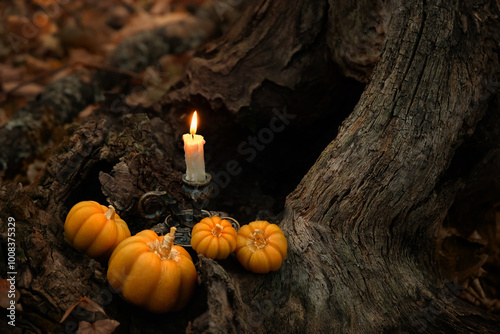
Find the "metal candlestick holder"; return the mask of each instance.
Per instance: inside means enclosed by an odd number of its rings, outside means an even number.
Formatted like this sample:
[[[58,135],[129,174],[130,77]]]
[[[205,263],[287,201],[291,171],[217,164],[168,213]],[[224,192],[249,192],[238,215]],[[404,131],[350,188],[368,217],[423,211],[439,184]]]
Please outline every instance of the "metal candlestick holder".
[[[199,202],[204,201],[209,199],[214,190],[211,184],[211,175],[205,172],[205,180],[201,181],[192,181],[187,179],[187,175],[185,173],[182,178],[183,184],[182,188],[183,192],[195,202]]]
[[[229,217],[227,213],[220,211],[209,211],[201,209],[197,209],[195,204],[192,209],[182,209],[176,201],[168,197],[166,191],[153,191],[143,194],[139,201],[138,206],[140,214],[145,218],[150,219],[157,219],[165,215],[166,217],[163,222],[156,225],[151,229],[161,236],[169,232],[171,227],[176,227],[174,244],[186,247],[191,247],[191,233],[193,226],[204,218],[209,217],[218,216],[222,219],[228,220],[234,228],[238,231],[240,226],[236,219]],[[206,181],[194,183],[185,179],[185,174],[183,177],[184,184],[181,190],[195,202],[207,200],[213,192],[213,188],[210,184],[211,178],[209,174],[205,174],[207,175]]]

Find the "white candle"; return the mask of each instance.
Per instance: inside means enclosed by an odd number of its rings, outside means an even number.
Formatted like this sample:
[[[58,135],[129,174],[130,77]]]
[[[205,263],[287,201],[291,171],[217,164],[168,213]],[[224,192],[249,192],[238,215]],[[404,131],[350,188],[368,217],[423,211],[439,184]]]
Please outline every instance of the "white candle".
[[[197,123],[197,113],[195,110],[192,120],[191,125],[190,134],[184,134],[183,137],[185,154],[186,166],[186,180],[196,182],[201,182],[205,181],[205,174],[204,151],[203,147],[205,143],[204,137],[200,135],[196,135]]]

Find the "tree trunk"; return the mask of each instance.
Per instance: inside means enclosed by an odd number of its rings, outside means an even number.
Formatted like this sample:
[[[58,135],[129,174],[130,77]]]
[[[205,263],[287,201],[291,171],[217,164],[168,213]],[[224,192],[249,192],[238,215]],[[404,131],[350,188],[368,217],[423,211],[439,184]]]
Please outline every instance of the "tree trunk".
[[[483,262],[474,261],[461,269],[443,264],[443,225],[463,212],[455,206],[472,201],[478,206],[500,200],[500,149],[499,80],[500,3],[492,1],[414,1],[402,5],[392,1],[362,1],[355,4],[332,0],[299,1],[292,7],[285,1],[259,0],[249,6],[241,18],[226,35],[205,47],[192,62],[184,81],[164,97],[165,111],[135,110],[122,115],[106,115],[108,104],[78,127],[49,160],[40,180],[26,189],[6,182],[0,193],[3,223],[10,217],[16,218],[18,288],[24,309],[17,326],[40,332],[74,331],[82,313],[75,315],[60,326],[58,322],[66,310],[84,295],[102,304],[109,316],[121,322],[116,332],[149,332],[264,333],[497,332],[500,317],[490,310],[474,306],[458,297],[466,289],[456,284],[477,276]],[[289,242],[288,256],[280,270],[263,276],[244,272],[233,258],[218,262],[199,256],[197,267],[201,284],[185,311],[163,316],[150,315],[126,304],[109,289],[105,281],[106,264],[92,261],[70,248],[61,234],[64,218],[71,205],[80,200],[92,198],[113,204],[134,233],[155,224],[139,216],[136,202],[145,191],[164,190],[181,205],[191,205],[180,187],[182,149],[174,143],[180,138],[179,116],[187,105],[202,104],[219,126],[214,144],[214,160],[224,163],[232,156],[222,148],[239,135],[244,117],[257,114],[260,121],[272,119],[274,102],[291,104],[289,111],[296,119],[286,130],[299,137],[316,108],[325,108],[324,96],[310,94],[310,90],[328,84],[345,94],[351,87],[346,76],[367,84],[357,104],[337,132],[335,123],[324,126],[332,140],[287,199],[280,224]],[[311,146],[279,147],[272,152],[288,152],[267,161],[267,169],[273,164],[292,165],[315,149]],[[328,103],[331,119],[338,121],[341,112]],[[222,195],[210,201],[213,210],[227,198]],[[221,192],[236,193],[218,183]],[[240,191],[243,201],[250,192]],[[300,99],[313,96],[315,101]]]
[[[342,331],[367,332],[394,330],[437,332],[457,331],[461,332],[494,331],[498,324],[487,320],[487,316],[457,300],[436,274],[436,253],[437,233],[463,182],[448,172],[453,168],[452,159],[462,143],[478,128],[487,111],[497,113],[498,97],[488,106],[493,88],[497,94],[498,60],[491,39],[498,40],[498,26],[493,14],[483,9],[475,13],[469,5],[423,1],[391,8],[391,18],[386,30],[386,42],[370,82],[353,112],[343,124],[338,136],[326,149],[295,191],[288,197],[286,214],[282,222],[284,229],[290,232],[291,252],[288,264],[293,263],[293,271],[302,273],[292,280],[290,289],[299,299],[302,306],[304,332],[315,332],[332,328]],[[492,148],[491,154],[498,156],[498,148]],[[495,181],[498,186],[498,175],[490,175]],[[290,299],[281,310],[294,303]],[[322,321],[328,317],[333,320],[329,323]]]

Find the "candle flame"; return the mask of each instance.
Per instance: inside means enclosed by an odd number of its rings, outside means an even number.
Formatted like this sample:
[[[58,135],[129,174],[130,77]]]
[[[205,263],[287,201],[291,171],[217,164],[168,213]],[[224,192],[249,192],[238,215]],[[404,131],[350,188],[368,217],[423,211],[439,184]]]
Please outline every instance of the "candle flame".
[[[197,113],[195,110],[194,113],[192,117],[192,120],[190,130],[190,132],[193,136],[196,132],[197,128],[197,121],[198,123],[197,117]]]

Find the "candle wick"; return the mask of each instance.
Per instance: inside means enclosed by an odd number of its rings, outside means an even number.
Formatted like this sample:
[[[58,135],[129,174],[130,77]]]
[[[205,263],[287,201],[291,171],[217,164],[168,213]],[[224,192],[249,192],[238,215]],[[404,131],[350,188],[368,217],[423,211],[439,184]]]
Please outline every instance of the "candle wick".
[[[194,140],[194,134],[190,134],[192,135],[192,139]]]

